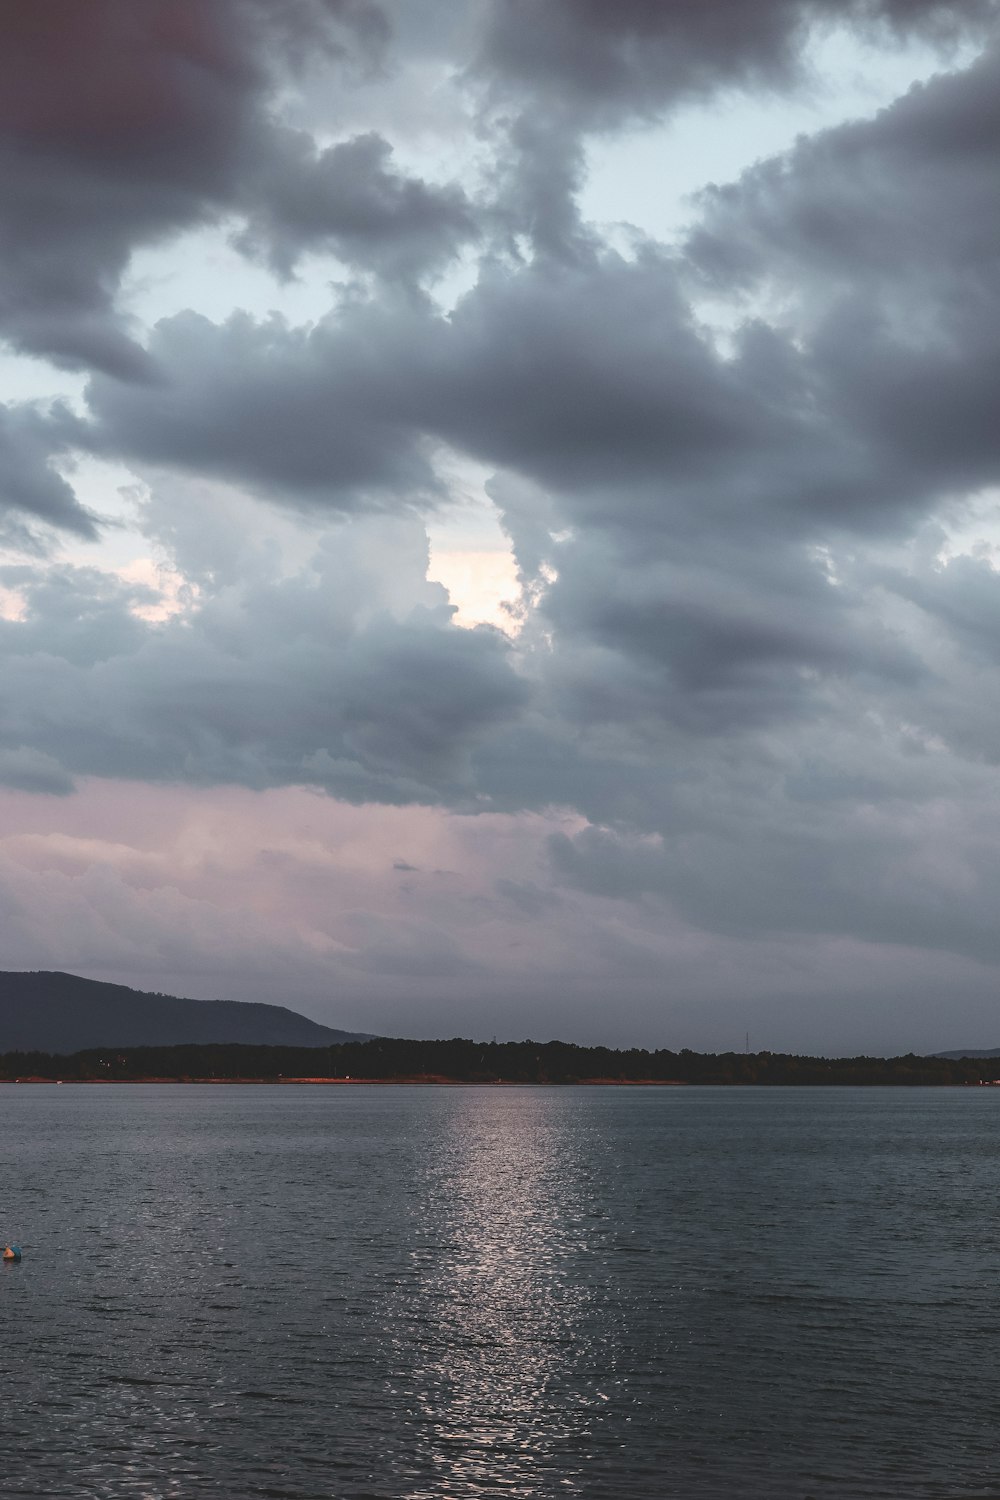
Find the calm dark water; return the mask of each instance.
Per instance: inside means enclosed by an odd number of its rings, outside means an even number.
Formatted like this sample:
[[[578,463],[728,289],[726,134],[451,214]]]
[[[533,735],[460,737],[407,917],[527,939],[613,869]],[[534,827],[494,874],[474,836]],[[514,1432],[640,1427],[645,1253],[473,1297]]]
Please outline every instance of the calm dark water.
[[[378,1497],[383,1500],[489,1496],[674,1497],[963,1497],[1000,1495],[1000,1091],[85,1086],[0,1088],[0,1235],[20,1240],[25,1259],[0,1273],[1,1491],[5,1497]]]

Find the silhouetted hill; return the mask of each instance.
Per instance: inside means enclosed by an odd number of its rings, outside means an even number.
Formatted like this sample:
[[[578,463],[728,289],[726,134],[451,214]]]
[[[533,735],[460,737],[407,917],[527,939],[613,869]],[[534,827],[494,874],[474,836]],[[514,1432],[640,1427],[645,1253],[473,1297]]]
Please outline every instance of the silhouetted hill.
[[[89,1048],[239,1043],[252,1045],[318,1047],[367,1038],[368,1034],[328,1028],[282,1006],[258,1003],[203,1001],[145,992],[61,972],[0,972],[0,1051],[38,1051],[67,1054]]]

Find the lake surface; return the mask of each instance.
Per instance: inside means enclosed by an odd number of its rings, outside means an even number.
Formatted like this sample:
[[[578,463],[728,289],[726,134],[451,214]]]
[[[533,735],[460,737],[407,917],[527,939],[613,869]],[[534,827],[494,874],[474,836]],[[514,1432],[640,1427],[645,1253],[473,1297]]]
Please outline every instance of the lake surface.
[[[1000,1090],[96,1086],[0,1087],[0,1235],[21,1242],[24,1261],[0,1272],[0,1365],[5,1373],[0,1465],[4,1497],[183,1497],[417,1500],[504,1496],[698,1500],[1000,1496]]]

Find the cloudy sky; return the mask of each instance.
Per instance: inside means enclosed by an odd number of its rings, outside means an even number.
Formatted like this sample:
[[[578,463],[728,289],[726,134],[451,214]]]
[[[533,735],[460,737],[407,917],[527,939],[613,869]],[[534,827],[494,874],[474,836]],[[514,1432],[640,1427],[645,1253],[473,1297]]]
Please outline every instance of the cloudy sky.
[[[188,996],[276,1000],[330,1023],[398,1034],[549,1037],[646,1045],[849,1052],[1000,1044],[1000,193],[1000,21],[986,0],[104,0],[0,0],[0,949],[3,968],[57,968]]]

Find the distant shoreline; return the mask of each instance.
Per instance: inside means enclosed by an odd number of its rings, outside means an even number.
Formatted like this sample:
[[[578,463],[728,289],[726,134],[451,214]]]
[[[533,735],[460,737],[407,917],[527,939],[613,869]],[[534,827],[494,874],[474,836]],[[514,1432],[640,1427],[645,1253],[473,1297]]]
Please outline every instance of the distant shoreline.
[[[336,1086],[377,1085],[381,1086],[414,1085],[428,1086],[497,1087],[686,1087],[688,1081],[677,1079],[644,1079],[580,1078],[570,1082],[543,1082],[505,1079],[473,1080],[435,1075],[413,1075],[387,1078],[367,1077],[223,1077],[155,1076],[122,1079],[108,1078],[76,1078],[58,1079],[30,1076],[0,1080],[0,1087],[23,1085],[61,1086],[66,1085],[92,1085],[122,1087],[151,1084],[176,1084],[242,1086],[292,1086],[311,1085]]]
[[[580,1046],[562,1041],[499,1043],[460,1038],[428,1040],[380,1038],[320,1048],[279,1047],[239,1044],[179,1044],[167,1047],[107,1045],[66,1054],[11,1050],[0,1054],[0,1079],[7,1082],[220,1083],[302,1085],[398,1084],[432,1086],[537,1084],[591,1087],[674,1087],[682,1085],[820,1086],[843,1085],[942,1086],[994,1084],[1000,1067],[996,1056],[977,1059],[905,1056],[890,1058],[820,1058],[762,1052],[712,1054]]]
[[[58,1079],[29,1077],[0,1080],[0,1089],[24,1086],[32,1087],[91,1086],[122,1088],[150,1085],[164,1086],[277,1087],[350,1087],[361,1086],[395,1087],[399,1086],[494,1089],[541,1088],[556,1089],[589,1088],[650,1089],[703,1087],[720,1088],[765,1089],[779,1087],[805,1089],[900,1087],[881,1080],[874,1084],[835,1080],[825,1083],[786,1080],[775,1083],[752,1083],[745,1080],[582,1079],[562,1080],[502,1079],[490,1080],[419,1076],[382,1078],[369,1077],[353,1078],[305,1077],[299,1078],[152,1076],[129,1078],[76,1078]],[[999,1086],[974,1080],[939,1082],[922,1081],[903,1086],[964,1089]]]

